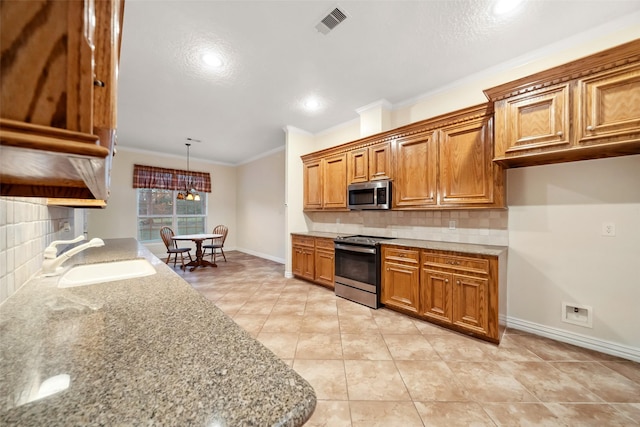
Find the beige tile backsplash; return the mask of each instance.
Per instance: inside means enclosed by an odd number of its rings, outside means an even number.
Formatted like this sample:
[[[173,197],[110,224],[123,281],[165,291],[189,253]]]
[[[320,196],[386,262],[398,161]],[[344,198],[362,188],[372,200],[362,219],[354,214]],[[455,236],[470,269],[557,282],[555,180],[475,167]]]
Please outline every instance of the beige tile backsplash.
[[[311,212],[306,214],[307,225],[311,231],[317,231],[416,239],[494,245],[508,246],[508,210],[486,210],[427,211],[353,211],[341,213],[329,212]],[[455,221],[455,229],[450,229],[450,221]]]
[[[61,222],[69,222],[72,226],[74,217],[73,209],[60,207],[47,207],[46,199],[38,198],[0,197],[0,303],[4,301],[33,276],[42,266],[44,248],[52,241],[61,238],[68,239],[69,235],[64,235],[59,231]]]

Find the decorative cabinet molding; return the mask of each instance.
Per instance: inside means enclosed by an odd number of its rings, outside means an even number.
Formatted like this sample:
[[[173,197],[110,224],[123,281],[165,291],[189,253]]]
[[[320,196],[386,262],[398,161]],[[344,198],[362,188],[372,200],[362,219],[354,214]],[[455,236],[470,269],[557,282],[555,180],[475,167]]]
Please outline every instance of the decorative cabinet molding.
[[[334,288],[334,274],[335,266],[334,243],[332,239],[328,238],[292,234],[292,272],[294,276],[311,281],[332,289]]]
[[[73,199],[107,199],[112,155],[115,143],[116,115],[117,71],[124,0],[93,0],[89,1],[4,2],[2,7],[3,27],[1,44],[16,49],[5,49],[2,54],[3,74],[0,83],[0,143],[2,150],[2,160],[0,166],[0,195],[11,196],[64,198],[65,204],[73,206]],[[7,16],[15,18],[4,22]]]
[[[387,307],[434,323],[496,343],[500,341],[504,326],[500,324],[499,318],[506,308],[506,253],[499,256],[455,253],[382,244],[383,265],[381,302]]]
[[[640,39],[509,83],[485,90],[487,97],[495,103],[495,154],[494,161],[506,167],[518,167],[633,154],[640,154]]]

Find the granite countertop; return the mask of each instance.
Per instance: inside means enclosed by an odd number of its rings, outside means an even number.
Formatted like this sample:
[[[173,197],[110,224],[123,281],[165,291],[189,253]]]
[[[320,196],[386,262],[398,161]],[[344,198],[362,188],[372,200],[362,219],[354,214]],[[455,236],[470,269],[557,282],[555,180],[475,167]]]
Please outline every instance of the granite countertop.
[[[234,322],[134,239],[108,239],[103,247],[89,249],[71,258],[66,265],[139,258],[147,258],[157,271],[156,275],[72,288],[59,289],[56,284],[60,277],[32,279],[0,306],[0,425],[115,425],[300,426],[311,416],[316,404],[315,392],[310,384]],[[52,383],[62,390],[47,397],[36,399]],[[65,377],[69,380],[68,388],[64,388]]]
[[[488,245],[480,244],[462,243],[402,238],[388,238],[388,240],[384,240],[379,243],[382,245],[393,245],[417,248],[465,253],[466,254],[472,254],[498,256],[508,250],[507,246]],[[295,232],[290,234],[306,236],[330,238],[334,239],[340,236],[350,236],[354,233],[335,233],[327,232],[309,231],[307,232]]]

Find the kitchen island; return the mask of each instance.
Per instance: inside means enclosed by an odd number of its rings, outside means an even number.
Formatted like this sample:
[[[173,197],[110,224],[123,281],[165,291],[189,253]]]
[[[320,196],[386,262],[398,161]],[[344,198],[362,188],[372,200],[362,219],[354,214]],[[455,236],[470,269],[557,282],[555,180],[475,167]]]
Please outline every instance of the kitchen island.
[[[67,261],[66,266],[146,257],[158,273],[145,277],[63,289],[56,287],[60,276],[32,279],[0,306],[0,425],[115,425],[300,426],[311,416],[316,404],[315,393],[309,384],[269,350],[249,335],[211,302],[204,298],[179,276],[134,239],[107,239],[104,247],[88,249]]]

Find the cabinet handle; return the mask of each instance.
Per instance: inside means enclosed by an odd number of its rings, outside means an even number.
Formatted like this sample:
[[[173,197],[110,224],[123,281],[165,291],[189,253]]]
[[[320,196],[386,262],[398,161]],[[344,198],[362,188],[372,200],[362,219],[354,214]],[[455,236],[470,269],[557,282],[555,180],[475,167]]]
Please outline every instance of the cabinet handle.
[[[105,83],[103,81],[96,79],[94,81],[94,86],[101,87],[105,87]]]
[[[563,132],[562,131],[558,131],[556,135],[560,137],[564,136],[563,135]]]
[[[593,131],[594,130],[594,126],[590,125],[589,125],[585,128],[589,131]]]

